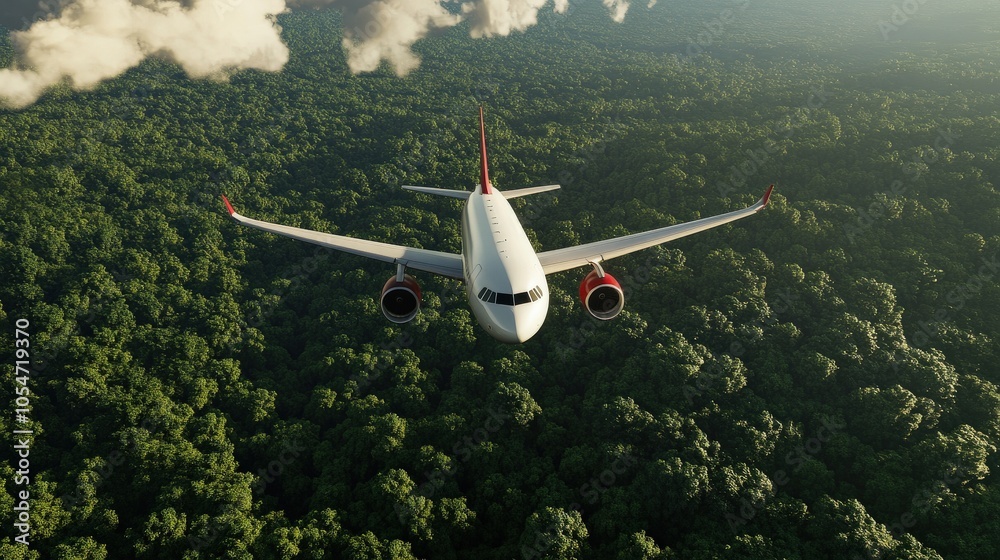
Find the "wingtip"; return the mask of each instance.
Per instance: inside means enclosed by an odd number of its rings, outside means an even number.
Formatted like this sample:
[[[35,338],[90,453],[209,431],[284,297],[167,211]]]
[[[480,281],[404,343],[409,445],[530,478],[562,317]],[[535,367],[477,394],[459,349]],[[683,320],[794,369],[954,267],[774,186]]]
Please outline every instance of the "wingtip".
[[[775,185],[771,184],[761,200],[762,205],[761,208],[763,208],[767,206],[770,200]]]
[[[227,197],[223,194],[221,197],[225,204],[228,212],[230,216],[234,215],[236,213],[230,202]]]

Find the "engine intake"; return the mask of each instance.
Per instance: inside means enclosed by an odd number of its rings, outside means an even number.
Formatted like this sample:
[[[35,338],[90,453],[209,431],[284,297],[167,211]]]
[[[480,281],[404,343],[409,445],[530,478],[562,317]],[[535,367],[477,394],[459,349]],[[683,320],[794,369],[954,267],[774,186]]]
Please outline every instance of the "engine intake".
[[[395,276],[391,277],[383,286],[380,302],[383,313],[388,320],[394,323],[401,324],[411,321],[419,312],[421,297],[421,292],[418,283],[409,275],[404,275],[403,280],[399,282]]]
[[[608,273],[599,274],[598,270],[592,270],[583,280],[580,285],[580,298],[587,311],[594,317],[600,320],[609,320],[618,316],[622,311],[624,304],[624,296],[621,286],[615,278]]]

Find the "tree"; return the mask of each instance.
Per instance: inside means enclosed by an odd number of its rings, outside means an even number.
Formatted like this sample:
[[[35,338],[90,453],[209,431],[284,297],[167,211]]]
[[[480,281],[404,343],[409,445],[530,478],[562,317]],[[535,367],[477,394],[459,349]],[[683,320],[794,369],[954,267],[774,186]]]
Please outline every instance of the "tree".
[[[547,507],[532,514],[527,520],[520,541],[521,553],[524,558],[557,559],[569,560],[579,558],[586,550],[587,529],[578,511],[568,511],[558,508]]]
[[[495,391],[487,401],[488,405],[494,409],[501,418],[510,417],[515,424],[525,428],[538,414],[542,413],[542,409],[535,401],[527,390],[516,382],[500,382]]]

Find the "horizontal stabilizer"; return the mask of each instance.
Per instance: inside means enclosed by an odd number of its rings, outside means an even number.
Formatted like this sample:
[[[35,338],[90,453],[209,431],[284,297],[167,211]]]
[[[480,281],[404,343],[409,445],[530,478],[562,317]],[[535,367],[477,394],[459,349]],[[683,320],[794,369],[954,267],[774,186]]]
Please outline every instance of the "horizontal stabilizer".
[[[560,185],[549,185],[545,186],[531,187],[505,191],[501,191],[501,193],[506,199],[510,199],[523,196],[530,195],[553,190],[560,188]]]
[[[462,191],[450,189],[433,188],[429,187],[411,186],[402,186],[403,189],[434,195],[444,196],[462,199],[468,199],[471,194],[471,191]]]

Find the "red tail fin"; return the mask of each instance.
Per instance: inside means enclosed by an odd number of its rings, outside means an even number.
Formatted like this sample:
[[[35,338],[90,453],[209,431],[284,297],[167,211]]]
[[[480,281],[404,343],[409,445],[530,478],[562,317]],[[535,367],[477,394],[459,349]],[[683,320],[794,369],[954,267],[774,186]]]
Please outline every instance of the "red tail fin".
[[[488,170],[488,164],[486,146],[485,128],[483,114],[483,109],[481,105],[480,109],[481,147],[481,186],[483,194],[491,194],[491,190],[492,186],[489,179]]]

